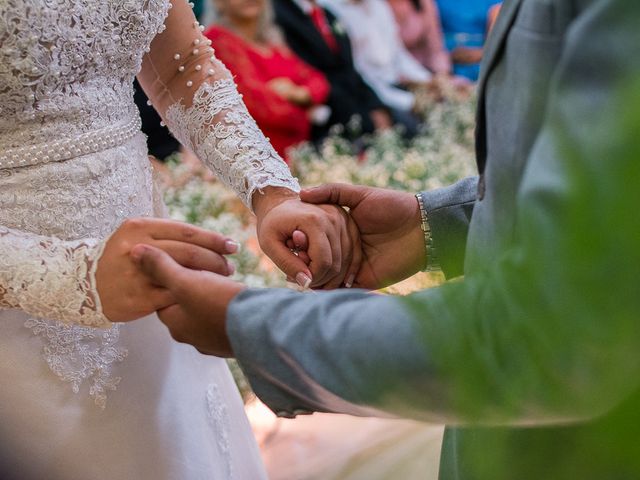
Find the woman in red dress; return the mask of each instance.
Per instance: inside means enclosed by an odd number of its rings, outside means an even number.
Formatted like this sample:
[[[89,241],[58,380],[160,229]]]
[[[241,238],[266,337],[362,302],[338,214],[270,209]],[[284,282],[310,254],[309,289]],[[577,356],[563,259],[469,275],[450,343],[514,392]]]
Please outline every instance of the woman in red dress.
[[[277,28],[272,20],[271,8],[267,0],[216,0],[215,4],[218,11],[218,23],[204,33],[212,41],[218,58],[225,63],[235,77],[236,83],[251,114],[277,151],[286,159],[288,148],[310,139],[312,121],[320,123],[331,114],[323,103],[328,97],[330,87],[323,74],[307,65],[287,48]]]

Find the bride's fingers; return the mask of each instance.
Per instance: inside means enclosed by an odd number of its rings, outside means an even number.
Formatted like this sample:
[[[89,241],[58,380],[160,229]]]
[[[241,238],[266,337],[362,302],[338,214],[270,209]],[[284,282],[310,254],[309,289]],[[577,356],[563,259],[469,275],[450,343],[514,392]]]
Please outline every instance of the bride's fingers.
[[[223,256],[211,250],[195,245],[183,242],[168,240],[161,240],[153,243],[153,245],[165,251],[177,262],[183,266],[190,269],[210,271],[225,276],[232,274],[234,269],[231,263]]]
[[[338,288],[345,283],[348,270],[352,263],[353,255],[353,244],[351,234],[352,233],[348,228],[349,225],[348,218],[344,218],[347,220],[347,227],[341,231],[340,240],[341,258],[342,260],[339,273],[322,287],[324,289],[329,290]]]
[[[314,286],[321,288],[327,285],[331,288],[337,288],[342,282],[346,267],[344,263],[350,263],[350,258],[349,238],[346,234],[346,226],[348,222],[347,214],[343,208],[338,206],[326,206],[326,211],[329,212],[328,217],[330,221],[329,226],[325,229],[326,237],[331,249],[331,264],[326,272],[325,276],[318,279]],[[310,244],[308,251],[312,265],[315,258],[313,250],[313,244]],[[307,237],[309,242],[312,242],[313,237]],[[306,240],[304,236],[301,241]],[[349,258],[344,258],[346,254]]]
[[[152,218],[133,218],[125,221],[121,228],[124,228],[134,234],[147,235],[156,240],[170,240],[186,242],[205,248],[209,249],[221,254],[230,254],[238,252],[239,244],[226,236],[186,223],[171,220]]]
[[[263,239],[262,247],[266,254],[270,257],[280,270],[284,272],[289,278],[294,278],[297,283],[302,286],[308,286],[311,281],[312,273],[309,267],[296,254],[292,253],[292,249],[287,246],[287,242],[279,239],[274,235],[269,234]]]
[[[307,232],[310,238],[309,247],[307,251],[310,260],[309,267],[313,276],[313,281],[312,286],[322,286],[332,279],[338,273],[335,271],[336,259],[340,261],[340,252],[339,241],[334,241],[333,244],[323,230],[316,230]]]

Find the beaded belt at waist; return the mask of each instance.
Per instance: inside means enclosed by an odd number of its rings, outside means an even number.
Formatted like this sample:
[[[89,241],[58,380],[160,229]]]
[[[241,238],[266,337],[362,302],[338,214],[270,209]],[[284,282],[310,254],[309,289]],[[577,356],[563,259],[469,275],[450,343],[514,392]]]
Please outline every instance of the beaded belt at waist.
[[[141,123],[139,115],[135,115],[125,124],[114,125],[84,133],[74,137],[67,138],[0,151],[0,169],[9,169],[67,160],[80,156],[100,152],[121,145],[140,131]]]

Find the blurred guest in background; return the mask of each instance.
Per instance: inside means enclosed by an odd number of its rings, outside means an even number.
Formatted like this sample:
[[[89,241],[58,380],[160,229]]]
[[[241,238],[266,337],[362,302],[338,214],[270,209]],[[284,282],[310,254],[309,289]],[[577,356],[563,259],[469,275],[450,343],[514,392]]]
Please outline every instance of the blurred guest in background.
[[[276,22],[283,31],[288,46],[303,60],[322,72],[330,83],[331,88],[327,104],[332,111],[327,125],[313,128],[313,135],[316,140],[325,137],[329,127],[336,124],[348,125],[355,115],[360,118],[360,124],[357,133],[367,133],[388,128],[393,124],[386,107],[374,92],[365,82],[355,68],[353,61],[350,39],[333,13],[318,6],[313,0],[273,0]]]
[[[417,133],[419,118],[412,113],[415,106],[415,95],[408,90],[411,85],[426,85],[431,79],[431,73],[420,64],[404,47],[392,12],[386,0],[324,0],[323,4],[336,13],[340,21],[345,27],[352,41],[354,59],[356,68],[386,106],[390,108],[394,121],[404,126],[409,133]]]
[[[389,5],[393,11],[401,38],[409,52],[426,68],[436,75],[449,75],[452,71],[452,63],[450,55],[444,45],[444,39],[438,9],[433,0],[388,0]]]
[[[501,2],[494,0],[436,0],[439,11],[445,38],[445,43],[451,54],[454,65],[454,73],[474,81],[478,80],[480,62],[482,58],[485,40],[498,14]]]
[[[215,0],[217,24],[204,33],[212,41],[218,57],[231,70],[249,111],[277,151],[287,160],[287,149],[311,138],[311,124],[325,125],[331,112],[324,103],[329,95],[330,87],[323,74],[305,63],[286,47],[280,31],[274,23],[270,0]]]

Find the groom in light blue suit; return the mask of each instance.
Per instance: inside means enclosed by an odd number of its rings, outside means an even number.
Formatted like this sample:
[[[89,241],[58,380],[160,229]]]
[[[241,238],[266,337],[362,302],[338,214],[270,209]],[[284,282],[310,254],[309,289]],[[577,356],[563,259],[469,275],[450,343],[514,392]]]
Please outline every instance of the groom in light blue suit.
[[[308,202],[332,201],[348,207],[360,230],[366,260],[354,286],[373,288],[408,276],[423,266],[442,269],[448,277],[465,277],[404,298],[372,295],[357,289],[306,294],[283,290],[253,290],[211,273],[185,270],[151,247],[139,246],[132,253],[155,283],[172,290],[178,304],[159,313],[176,339],[193,344],[204,353],[237,357],[259,398],[282,417],[319,411],[368,415],[383,412],[453,425],[445,435],[440,474],[442,480],[640,479],[640,249],[640,112],[637,90],[628,90],[640,76],[640,3],[636,0],[507,0],[487,45],[480,84],[477,133],[478,176],[444,189],[419,194],[419,203],[412,194],[340,185],[325,186],[302,193]]]

